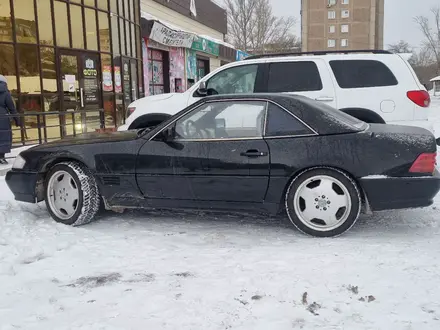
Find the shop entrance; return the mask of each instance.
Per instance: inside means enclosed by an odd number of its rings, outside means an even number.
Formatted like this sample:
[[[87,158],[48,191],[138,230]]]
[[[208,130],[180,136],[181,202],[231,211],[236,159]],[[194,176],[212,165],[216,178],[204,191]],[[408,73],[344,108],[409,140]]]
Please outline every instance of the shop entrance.
[[[59,61],[59,101],[60,112],[59,119],[61,134],[62,137],[94,131],[102,125],[104,119],[99,110],[102,106],[102,101],[100,59],[99,54],[93,53],[88,53],[69,50],[60,50]],[[73,113],[71,112],[85,111],[87,112]],[[52,124],[47,122],[46,125],[49,126]]]

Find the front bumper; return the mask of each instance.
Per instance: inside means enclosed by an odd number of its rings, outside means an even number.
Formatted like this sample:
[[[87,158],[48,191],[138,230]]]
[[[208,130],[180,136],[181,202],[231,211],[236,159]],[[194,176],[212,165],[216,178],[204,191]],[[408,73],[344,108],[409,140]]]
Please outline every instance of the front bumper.
[[[14,195],[15,196],[15,200],[23,202],[32,203],[36,203],[36,186],[38,175],[38,173],[21,171],[22,170],[11,170],[7,172],[5,180],[8,186]]]
[[[360,183],[366,194],[371,210],[376,211],[396,209],[417,208],[430,206],[433,202],[434,198],[440,190],[440,174],[436,169],[434,176],[430,177],[366,177],[359,179]]]

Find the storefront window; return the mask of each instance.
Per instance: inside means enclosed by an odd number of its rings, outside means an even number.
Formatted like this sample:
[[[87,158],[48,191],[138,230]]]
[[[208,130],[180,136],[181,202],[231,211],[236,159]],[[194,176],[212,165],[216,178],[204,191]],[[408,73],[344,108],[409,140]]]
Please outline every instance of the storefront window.
[[[15,23],[17,42],[30,43],[36,43],[37,41],[36,25],[35,16],[34,0],[23,0],[19,1],[14,1]]]
[[[116,14],[118,13],[117,6],[117,0],[110,0],[110,10],[112,13]]]
[[[117,16],[112,16],[111,19],[112,46],[112,50],[114,54],[120,54],[119,32],[119,30],[118,20]]]
[[[51,9],[50,0],[40,0],[37,2],[37,6],[38,22],[39,32],[40,44],[47,45],[53,45],[54,41],[53,39],[52,24],[52,13]]]
[[[86,30],[87,42],[87,49],[92,50],[98,50],[97,37],[96,15],[96,11],[92,9],[85,9]]]
[[[165,92],[164,83],[164,55],[162,51],[153,49],[148,50],[149,57],[148,55],[149,61],[149,81],[150,95],[162,94]]]
[[[43,92],[57,92],[58,89],[57,84],[56,66],[54,48],[48,47],[40,47],[40,52],[42,72],[43,84]]]
[[[121,43],[120,41],[121,47],[121,53],[122,55],[126,55],[127,54],[126,51],[125,33],[125,26],[124,21],[122,18],[119,20],[120,24],[120,33]]]
[[[97,2],[98,8],[108,11],[108,1],[106,0],[98,0]]]
[[[84,5],[92,7],[95,7],[96,6],[95,1],[96,0],[84,0]],[[98,2],[103,2],[106,0],[98,0]]]
[[[83,23],[82,8],[82,7],[75,5],[70,5],[71,24],[72,36],[72,47],[75,48],[83,49],[84,47]]]
[[[40,116],[30,115],[25,117],[23,129],[17,128],[13,131],[14,144],[30,144],[57,139],[87,131],[93,131],[105,125],[110,128],[125,123],[126,108],[131,102],[144,94],[141,37],[139,22],[140,12],[140,0],[0,0],[0,73],[6,77],[9,88],[19,111],[40,113]],[[166,66],[154,65],[157,70],[168,70],[168,55],[165,55]],[[165,89],[159,85],[164,80],[162,75],[155,87],[158,92]],[[113,11],[111,16],[107,10]],[[103,113],[98,109],[105,109]],[[161,63],[160,59],[154,62]]]
[[[17,93],[17,80],[16,73],[14,49],[13,45],[7,44],[0,44],[0,73],[6,77],[8,85],[9,90],[13,93]]]
[[[70,47],[69,30],[66,25],[68,21],[67,10],[67,6],[64,2],[54,1],[54,13],[56,32],[56,42],[58,47]]]
[[[20,82],[20,93],[41,93],[40,79],[39,66],[37,50],[37,46],[30,45],[18,44],[16,48],[18,55],[19,66]]]
[[[11,42],[13,40],[12,35],[12,22],[10,14],[11,16],[10,0],[0,0],[0,42],[3,41],[7,41]]]
[[[100,45],[101,51],[108,52],[110,52],[110,36],[108,14],[101,12],[98,13],[99,23],[99,31]]]

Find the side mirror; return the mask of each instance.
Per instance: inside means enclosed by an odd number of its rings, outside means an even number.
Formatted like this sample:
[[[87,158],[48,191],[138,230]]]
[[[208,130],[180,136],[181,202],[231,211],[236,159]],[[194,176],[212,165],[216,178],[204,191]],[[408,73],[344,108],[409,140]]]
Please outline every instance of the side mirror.
[[[207,86],[205,81],[202,81],[199,85],[198,89],[198,93],[203,96],[207,96],[208,94]]]
[[[164,141],[170,141],[174,140],[175,133],[174,126],[173,124],[172,126],[165,128],[162,132],[162,137]]]

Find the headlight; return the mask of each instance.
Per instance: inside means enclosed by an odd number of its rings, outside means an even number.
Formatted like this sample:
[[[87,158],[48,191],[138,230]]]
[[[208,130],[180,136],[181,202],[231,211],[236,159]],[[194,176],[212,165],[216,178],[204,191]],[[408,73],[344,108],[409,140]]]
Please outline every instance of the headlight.
[[[12,167],[14,169],[23,169],[26,163],[25,159],[20,155],[16,155],[18,156],[16,157]]]

